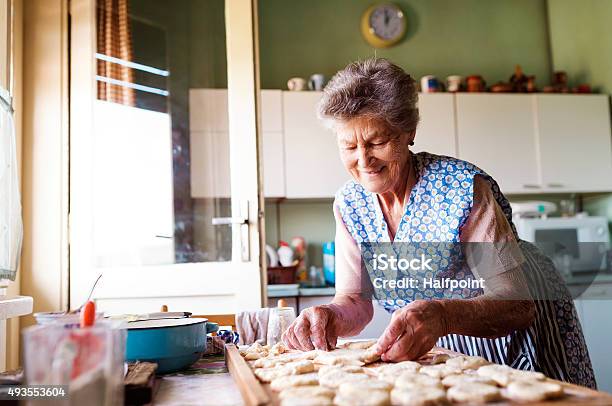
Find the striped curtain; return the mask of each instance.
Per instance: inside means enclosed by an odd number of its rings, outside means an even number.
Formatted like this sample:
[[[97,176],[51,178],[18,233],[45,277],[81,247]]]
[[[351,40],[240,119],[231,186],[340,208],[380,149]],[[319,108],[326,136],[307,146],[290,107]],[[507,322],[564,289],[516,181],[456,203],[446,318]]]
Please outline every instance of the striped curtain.
[[[123,61],[131,62],[133,57],[133,50],[128,11],[128,0],[97,0],[97,53],[110,57],[117,58]],[[132,69],[121,64],[102,60],[97,58],[97,99],[104,100],[131,106],[135,106],[135,98],[134,89],[124,85],[134,83],[134,74]]]

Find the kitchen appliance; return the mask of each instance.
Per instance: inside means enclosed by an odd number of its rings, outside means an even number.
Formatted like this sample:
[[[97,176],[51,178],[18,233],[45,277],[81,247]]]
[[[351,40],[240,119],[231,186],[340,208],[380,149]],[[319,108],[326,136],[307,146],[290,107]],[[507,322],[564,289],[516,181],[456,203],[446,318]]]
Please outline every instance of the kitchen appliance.
[[[550,258],[557,264],[559,260],[564,264],[564,268],[572,273],[602,271],[607,269],[607,254],[610,244],[610,238],[607,218],[603,217],[579,215],[572,217],[526,218],[513,219],[520,238],[536,245]]]
[[[550,214],[556,211],[557,207],[555,203],[546,201],[525,201],[521,202],[510,202],[514,219],[526,217],[542,217],[546,218]]]
[[[207,339],[205,334],[217,331],[219,325],[209,322],[204,318],[179,318],[175,319],[156,319],[131,322],[127,323],[127,339],[125,357],[127,361],[143,361],[154,362],[158,364],[157,373],[166,373],[180,370],[185,368],[197,361],[206,349]]]

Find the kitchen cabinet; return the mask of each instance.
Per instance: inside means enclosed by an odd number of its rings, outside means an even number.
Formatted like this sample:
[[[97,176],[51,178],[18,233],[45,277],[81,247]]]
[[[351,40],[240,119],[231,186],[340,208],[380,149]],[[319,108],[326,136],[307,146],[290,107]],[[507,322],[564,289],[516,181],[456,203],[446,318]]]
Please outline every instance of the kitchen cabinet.
[[[456,94],[456,100],[458,157],[476,164],[496,179],[504,193],[550,193],[573,192],[600,192],[612,190],[612,150],[608,95],[526,94]]]
[[[285,197],[285,145],[283,132],[282,99],[282,90],[261,90],[261,119],[262,141],[263,167],[263,181],[264,196],[274,198]]]
[[[227,89],[190,89],[190,145],[191,167],[191,195],[195,198],[230,197],[229,134],[228,125],[227,96]],[[282,90],[261,90],[261,127],[264,182],[264,196],[269,197],[285,197],[284,144],[282,117]]]
[[[456,94],[458,157],[477,165],[496,180],[504,193],[523,193],[539,187],[537,146],[535,134],[535,115],[531,96],[509,94],[505,95],[480,93],[482,94]]]
[[[541,188],[553,190],[565,190],[579,192],[612,191],[612,151],[609,106],[609,97],[605,95],[536,95],[537,106],[539,146],[542,174]]]
[[[420,119],[415,138],[415,144],[410,150],[417,152],[424,151],[440,155],[453,156],[457,156],[457,148],[455,126],[455,112],[454,95],[451,93],[420,93],[418,103]]]
[[[340,160],[335,135],[330,129],[325,128],[316,116],[316,106],[323,92],[295,92],[285,91],[283,95],[283,114],[285,145],[286,198],[326,198],[333,197],[337,191],[350,177],[344,168]]]
[[[474,163],[496,179],[504,193],[510,194],[612,191],[612,148],[608,97],[604,95],[449,93],[419,94],[420,121],[412,150],[458,157]],[[265,197],[284,198],[331,198],[349,177],[339,158],[335,135],[318,120],[315,110],[323,92],[295,92],[276,90],[261,90],[261,116],[264,192]],[[227,93],[226,89],[190,89],[191,180],[193,197],[229,197]]]
[[[294,92],[284,91],[283,96],[283,110],[286,162],[286,185],[287,198],[326,198],[333,197],[338,189],[350,178],[339,158],[335,135],[320,122],[316,115],[316,105],[321,97],[322,92]],[[414,152],[427,151],[437,154],[455,156],[456,152],[454,103],[452,94],[419,94],[419,106],[421,118],[415,141]]]

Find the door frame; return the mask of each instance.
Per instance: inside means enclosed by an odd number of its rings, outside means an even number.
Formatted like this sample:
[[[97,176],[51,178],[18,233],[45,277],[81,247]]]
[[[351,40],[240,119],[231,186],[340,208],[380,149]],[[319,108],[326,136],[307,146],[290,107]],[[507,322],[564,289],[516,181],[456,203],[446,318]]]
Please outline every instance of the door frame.
[[[142,280],[134,268],[116,268],[105,274],[94,295],[97,300],[105,300],[170,297],[178,298],[185,297],[193,298],[191,302],[203,305],[209,295],[214,303],[213,308],[204,310],[210,314],[221,306],[219,298],[234,292],[235,304],[225,311],[230,312],[246,307],[260,307],[265,302],[265,269],[263,208],[264,208],[260,168],[259,71],[257,41],[257,0],[226,0],[225,13],[228,71],[228,101],[230,149],[230,162],[239,164],[231,165],[232,215],[245,214],[241,209],[248,207],[248,221],[247,225],[249,261],[242,261],[240,236],[245,233],[245,227],[238,224],[232,225],[232,261],[146,266],[147,279],[156,278],[147,289],[134,290]],[[70,167],[75,168],[88,168],[88,155],[81,153],[92,149],[91,126],[94,121],[93,104],[96,99],[95,64],[95,0],[71,0],[71,14],[70,147]],[[93,256],[90,234],[93,224],[91,208],[93,191],[90,172],[71,170],[70,175],[70,204],[69,223],[70,245],[70,308],[76,308],[82,303],[98,273],[90,263]],[[259,284],[259,289],[254,293],[253,284]],[[202,289],[207,289],[203,296]]]

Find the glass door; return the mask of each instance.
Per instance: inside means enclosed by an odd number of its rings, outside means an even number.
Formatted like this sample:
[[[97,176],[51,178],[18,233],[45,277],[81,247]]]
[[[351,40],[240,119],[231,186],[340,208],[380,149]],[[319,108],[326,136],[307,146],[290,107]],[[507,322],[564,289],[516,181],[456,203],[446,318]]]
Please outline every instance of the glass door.
[[[70,232],[70,296],[72,309],[81,304],[98,275],[103,274],[94,295],[100,308],[111,313],[155,312],[164,304],[175,310],[212,314],[233,313],[241,308],[261,306],[259,194],[257,159],[256,66],[254,3],[249,0],[77,0],[71,2]]]

